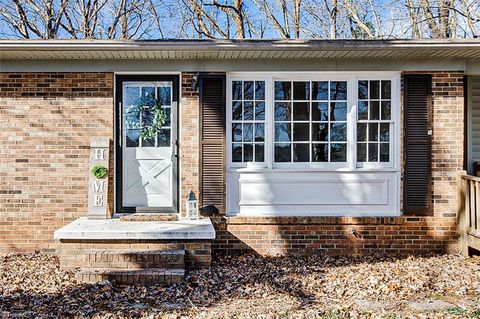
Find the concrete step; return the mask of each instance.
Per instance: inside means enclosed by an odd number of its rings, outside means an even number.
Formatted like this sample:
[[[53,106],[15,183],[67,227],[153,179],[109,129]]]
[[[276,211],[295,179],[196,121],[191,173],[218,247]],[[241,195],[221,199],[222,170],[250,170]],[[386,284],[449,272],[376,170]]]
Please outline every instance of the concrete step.
[[[113,281],[122,284],[160,285],[169,285],[181,281],[185,275],[185,269],[166,269],[154,268],[133,270],[127,269],[100,268],[92,269],[88,269],[82,268],[76,275],[78,281],[86,283],[92,283],[106,280]]]
[[[84,268],[90,268],[95,269],[99,268],[124,269],[132,270],[157,268],[164,269],[185,269],[185,250],[165,250],[161,251],[155,250],[127,250],[94,249],[87,251],[84,255]]]

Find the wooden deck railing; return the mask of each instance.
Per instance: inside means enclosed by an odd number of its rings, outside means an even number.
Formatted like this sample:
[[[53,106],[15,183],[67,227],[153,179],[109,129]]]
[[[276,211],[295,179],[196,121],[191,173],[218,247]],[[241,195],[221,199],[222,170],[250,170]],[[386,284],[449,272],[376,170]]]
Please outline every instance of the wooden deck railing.
[[[466,174],[465,172],[460,172],[457,185],[458,201],[458,225],[459,245],[463,254],[468,255],[469,246],[470,247],[480,251],[480,177],[471,176]]]

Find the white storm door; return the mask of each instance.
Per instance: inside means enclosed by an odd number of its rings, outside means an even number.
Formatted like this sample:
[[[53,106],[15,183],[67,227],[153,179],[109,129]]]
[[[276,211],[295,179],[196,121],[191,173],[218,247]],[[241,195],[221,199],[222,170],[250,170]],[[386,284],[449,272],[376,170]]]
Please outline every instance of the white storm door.
[[[156,211],[175,211],[176,203],[176,166],[175,159],[174,122],[175,104],[173,99],[174,93],[174,86],[172,81],[151,82],[135,82],[123,82],[122,129],[122,207],[133,207],[137,210],[148,209]],[[153,115],[150,111],[149,101],[154,101],[161,104],[166,116],[164,126],[152,136],[142,139],[142,127],[152,123]]]

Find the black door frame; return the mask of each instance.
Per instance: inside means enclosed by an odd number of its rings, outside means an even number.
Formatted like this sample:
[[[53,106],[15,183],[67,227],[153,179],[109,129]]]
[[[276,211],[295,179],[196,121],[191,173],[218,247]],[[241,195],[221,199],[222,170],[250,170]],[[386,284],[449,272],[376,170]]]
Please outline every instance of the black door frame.
[[[172,111],[172,123],[171,138],[174,142],[172,151],[173,181],[175,184],[173,188],[173,201],[175,213],[179,211],[179,174],[178,169],[179,165],[179,145],[178,141],[179,133],[179,87],[179,75],[116,75],[115,80],[114,128],[115,140],[114,147],[115,163],[114,186],[114,191],[115,205],[114,209],[115,213],[136,213],[136,207],[127,207],[123,206],[123,161],[121,127],[122,129],[122,110],[121,106],[123,101],[123,83],[134,81],[142,82],[155,81],[169,81],[173,82],[173,102],[176,107]]]

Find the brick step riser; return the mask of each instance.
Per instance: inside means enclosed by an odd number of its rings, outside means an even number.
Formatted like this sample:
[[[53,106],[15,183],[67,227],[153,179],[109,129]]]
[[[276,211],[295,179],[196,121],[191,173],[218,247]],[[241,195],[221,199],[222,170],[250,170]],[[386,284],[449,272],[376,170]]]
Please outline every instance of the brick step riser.
[[[175,269],[184,269],[185,265],[184,258],[184,254],[162,254],[140,253],[136,254],[132,253],[121,253],[110,252],[106,253],[86,253],[84,256],[84,261],[83,263],[84,267],[97,268],[104,268],[145,269],[152,268]]]
[[[172,271],[168,273],[165,273],[153,271],[140,273],[133,271],[114,271],[110,270],[108,271],[91,271],[93,272],[86,271],[77,273],[77,280],[84,283],[93,283],[107,280],[116,282],[122,284],[158,285],[169,285],[181,281],[184,277],[184,272]]]
[[[175,269],[185,269],[183,261],[175,263],[171,262],[129,262],[117,261],[105,262],[85,262],[84,267],[88,268],[97,269],[104,268],[127,269],[150,269],[154,268]]]

